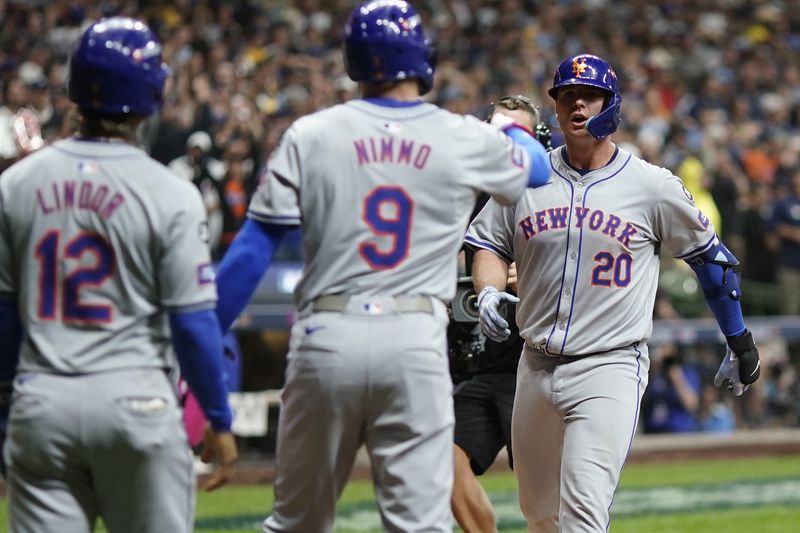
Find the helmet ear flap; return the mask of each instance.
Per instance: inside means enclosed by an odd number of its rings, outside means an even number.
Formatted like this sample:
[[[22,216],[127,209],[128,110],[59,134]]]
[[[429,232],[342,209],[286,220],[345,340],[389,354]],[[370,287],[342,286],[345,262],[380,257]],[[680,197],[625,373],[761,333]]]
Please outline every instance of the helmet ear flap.
[[[602,139],[613,133],[617,129],[621,119],[620,115],[621,99],[620,94],[616,93],[611,96],[609,102],[599,114],[589,118],[586,124],[586,128],[591,136],[597,139]]]

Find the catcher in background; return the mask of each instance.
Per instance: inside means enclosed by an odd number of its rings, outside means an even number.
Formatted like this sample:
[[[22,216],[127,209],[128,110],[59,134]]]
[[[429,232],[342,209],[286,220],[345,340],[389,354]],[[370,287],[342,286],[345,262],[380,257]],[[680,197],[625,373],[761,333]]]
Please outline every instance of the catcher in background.
[[[508,452],[509,464],[513,466],[511,451],[511,416],[516,386],[516,371],[523,343],[515,323],[513,306],[507,306],[506,314],[512,334],[504,342],[495,342],[483,336],[477,323],[452,321],[448,330],[449,353],[454,384],[455,433],[454,438],[454,484],[451,503],[454,516],[460,527],[467,533],[484,533],[497,531],[495,514],[488,497],[476,477],[486,471],[494,461],[499,451],[505,446]],[[539,110],[528,97],[518,95],[503,97],[490,105],[487,122],[491,122],[496,113],[505,115],[528,128],[533,136],[548,150],[552,149],[550,130],[540,120]],[[508,289],[516,294],[516,274],[512,263],[508,278]],[[471,268],[472,249],[465,251],[465,267],[468,276]],[[483,207],[489,196],[482,195],[471,218]]]

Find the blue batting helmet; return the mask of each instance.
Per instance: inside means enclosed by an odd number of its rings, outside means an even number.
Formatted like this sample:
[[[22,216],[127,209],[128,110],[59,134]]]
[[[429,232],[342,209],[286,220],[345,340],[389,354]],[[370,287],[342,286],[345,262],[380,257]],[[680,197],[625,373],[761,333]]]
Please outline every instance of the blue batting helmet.
[[[162,104],[164,84],[171,71],[162,61],[160,43],[150,28],[141,21],[126,17],[113,17],[96,21],[85,30],[71,56],[68,89],[69,97],[81,109],[106,114],[135,114],[147,116],[157,111]]]
[[[620,112],[621,98],[616,74],[608,62],[597,56],[588,54],[581,54],[565,59],[555,71],[553,85],[548,92],[553,99],[557,98],[558,90],[562,87],[574,85],[586,85],[595,87],[608,92],[609,96],[605,101],[601,112],[587,121],[586,128],[593,137],[600,139],[612,134],[617,128],[620,122]]]
[[[347,73],[354,82],[385,82],[415,78],[419,80],[421,94],[428,92],[432,86],[435,63],[433,48],[431,42],[424,33],[420,17],[408,3],[402,0],[374,0],[363,3],[353,10],[345,27],[344,58]]]

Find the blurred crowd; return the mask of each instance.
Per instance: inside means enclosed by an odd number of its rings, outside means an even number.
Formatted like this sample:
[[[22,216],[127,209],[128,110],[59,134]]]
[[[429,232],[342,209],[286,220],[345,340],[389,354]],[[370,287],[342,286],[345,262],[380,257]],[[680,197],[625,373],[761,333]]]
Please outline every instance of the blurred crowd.
[[[560,138],[548,90],[555,66],[567,55],[587,51],[604,57],[617,69],[622,93],[622,121],[614,142],[678,174],[742,263],[747,314],[800,314],[800,12],[787,0],[412,0],[436,44],[438,64],[434,88],[425,98],[455,112],[484,116],[489,102],[507,94],[526,94],[536,98],[558,146]],[[241,224],[262,165],[290,123],[297,117],[357,96],[357,87],[345,74],[341,56],[341,28],[355,0],[156,0],[150,1],[0,0],[0,169],[44,143],[71,134],[70,105],[65,93],[66,60],[72,45],[90,20],[120,14],[145,18],[162,38],[164,57],[174,73],[168,83],[162,113],[145,126],[140,143],[156,158],[199,187],[209,211],[215,257],[219,258]],[[665,259],[662,291],[656,318],[692,317],[706,312],[697,288],[683,264]],[[796,426],[798,417],[798,358],[789,342],[785,358],[777,357],[763,388],[774,387]],[[278,258],[301,259],[300,239],[296,235],[283,248]],[[696,410],[709,409],[701,375],[696,392]]]

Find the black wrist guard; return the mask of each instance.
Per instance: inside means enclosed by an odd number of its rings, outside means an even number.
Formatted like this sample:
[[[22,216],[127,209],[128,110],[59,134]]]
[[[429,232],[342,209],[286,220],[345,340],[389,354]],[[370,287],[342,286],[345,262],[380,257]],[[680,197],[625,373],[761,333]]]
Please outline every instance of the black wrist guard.
[[[759,355],[754,343],[752,333],[746,329],[744,334],[737,336],[726,336],[726,340],[728,345],[739,360],[739,369],[740,379],[743,384],[748,385],[756,381],[760,375],[760,364]]]

